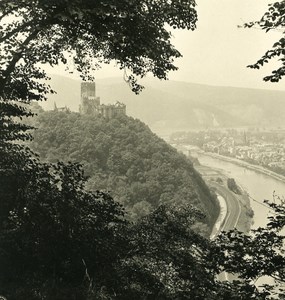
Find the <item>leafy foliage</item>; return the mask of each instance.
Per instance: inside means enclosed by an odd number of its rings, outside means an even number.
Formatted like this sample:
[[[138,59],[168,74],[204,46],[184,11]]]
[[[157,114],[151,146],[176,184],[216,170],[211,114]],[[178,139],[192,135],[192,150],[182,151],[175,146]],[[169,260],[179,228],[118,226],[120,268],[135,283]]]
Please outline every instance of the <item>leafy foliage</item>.
[[[283,283],[285,262],[283,247],[283,238],[279,233],[284,225],[284,205],[275,203],[270,205],[275,213],[270,217],[268,228],[254,230],[250,236],[234,231],[222,234],[217,240],[210,242],[191,229],[193,224],[204,217],[199,210],[190,205],[162,205],[146,216],[132,224],[125,219],[122,207],[107,194],[101,192],[91,193],[84,190],[86,179],[80,166],[73,163],[40,164],[36,159],[26,155],[26,162],[12,173],[1,173],[1,179],[15,179],[8,184],[1,184],[1,199],[6,199],[1,204],[11,204],[8,208],[0,210],[0,260],[1,264],[0,293],[11,299],[69,299],[73,297],[77,299],[240,299],[271,299],[271,286],[257,289],[256,280],[265,275],[271,276]],[[220,282],[216,276],[222,271],[237,274],[239,278],[232,282]]]
[[[129,117],[120,117],[109,120],[99,117],[95,117],[73,113],[46,112],[39,115],[37,119],[37,129],[34,134],[34,140],[31,147],[45,160],[54,162],[58,160],[69,161],[78,161],[84,164],[87,176],[91,176],[86,187],[92,190],[109,190],[115,198],[119,200],[130,211],[133,218],[139,217],[148,213],[161,204],[172,203],[189,203],[201,209],[207,214],[207,222],[213,224],[218,210],[214,197],[193,167],[191,162],[155,135],[142,123]]]
[[[248,298],[245,297],[240,299],[283,299],[284,294],[285,274],[284,237],[284,222],[285,218],[284,209],[284,199],[274,196],[274,202],[265,201],[271,210],[266,227],[253,230],[248,234],[246,234],[233,230],[226,232],[219,236],[215,242],[215,246],[218,250],[217,255],[215,260],[219,266],[220,270],[234,275],[236,279],[233,283],[245,291]],[[242,295],[240,289],[238,295]]]
[[[207,294],[212,290],[215,285],[214,275],[215,273],[211,267],[211,263],[207,260],[210,250],[209,241],[205,239],[193,231],[190,227],[198,220],[203,218],[203,214],[190,205],[162,205],[153,212],[139,221],[131,227],[129,232],[130,242],[130,250],[127,256],[123,259],[120,274],[123,288],[121,290],[122,299],[208,299]]]
[[[285,23],[284,19],[285,13],[285,1],[283,0],[270,4],[268,9],[263,16],[259,21],[247,23],[245,26],[250,28],[254,26],[258,26],[259,27],[267,32],[273,30],[281,30],[283,33],[281,38],[273,45],[272,49],[268,50],[256,63],[248,66],[251,68],[258,69],[268,62],[272,59],[278,58],[280,65],[276,70],[273,70],[271,75],[264,77],[264,81],[278,82],[285,74],[285,46],[284,29]]]
[[[197,19],[194,0],[135,1],[131,0],[118,1],[114,0],[109,1],[69,0],[47,1],[43,0],[31,1],[14,1],[0,0],[0,46],[1,52],[0,65],[0,96],[8,99],[41,100],[50,89],[38,81],[47,77],[45,72],[38,67],[38,63],[48,64],[54,66],[61,63],[69,67],[68,63],[72,63],[84,79],[90,79],[92,71],[98,69],[101,63],[109,63],[114,60],[121,69],[130,70],[133,75],[126,75],[126,79],[135,92],[140,92],[141,86],[136,83],[136,76],[143,77],[148,72],[161,79],[166,77],[168,72],[177,69],[174,65],[174,58],[182,56],[170,42],[171,34],[167,29],[165,25],[175,28],[189,29],[194,30]]]
[[[11,299],[69,299],[75,295],[80,299],[85,299],[88,291],[100,285],[99,281],[93,286],[92,280],[95,274],[105,279],[107,273],[112,272],[112,266],[119,256],[125,245],[121,241],[123,232],[122,228],[126,224],[122,207],[107,194],[98,192],[94,194],[85,192],[83,188],[85,180],[82,168],[76,164],[42,164],[25,150],[20,158],[17,150],[11,158],[14,164],[9,171],[1,168],[1,178],[0,251],[1,270],[0,281],[0,293]],[[17,163],[16,157],[17,155],[22,164]]]
[[[239,187],[236,183],[234,178],[228,178],[227,181],[227,185],[230,190],[237,194],[241,195],[242,193]]]

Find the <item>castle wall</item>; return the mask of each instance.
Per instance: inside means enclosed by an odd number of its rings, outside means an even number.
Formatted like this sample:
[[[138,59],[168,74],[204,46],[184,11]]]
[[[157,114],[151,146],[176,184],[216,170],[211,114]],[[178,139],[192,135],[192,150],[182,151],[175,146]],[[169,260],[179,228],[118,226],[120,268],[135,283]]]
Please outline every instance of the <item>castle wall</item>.
[[[81,85],[81,104],[80,109],[81,113],[86,114],[96,114],[98,109],[98,107],[100,104],[100,98],[96,96],[96,87],[95,82],[82,82]]]
[[[122,103],[118,102],[112,105],[108,105],[100,104],[100,98],[96,96],[96,87],[95,82],[82,82],[81,85],[81,98],[80,113],[85,114],[97,115],[101,115],[106,118],[110,119],[117,115],[126,115],[126,105]]]

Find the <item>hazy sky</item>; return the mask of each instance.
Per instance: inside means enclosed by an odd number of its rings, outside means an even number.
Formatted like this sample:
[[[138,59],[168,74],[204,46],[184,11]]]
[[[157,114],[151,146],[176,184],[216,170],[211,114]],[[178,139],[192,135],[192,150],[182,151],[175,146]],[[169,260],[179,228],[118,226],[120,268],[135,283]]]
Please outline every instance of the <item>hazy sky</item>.
[[[278,31],[266,33],[258,29],[246,29],[237,27],[248,21],[258,20],[266,9],[268,4],[274,1],[262,0],[197,0],[198,20],[196,31],[187,31],[185,30],[173,31],[173,43],[184,56],[176,61],[179,71],[169,73],[169,79],[175,80],[216,85],[274,89],[285,90],[285,79],[278,84],[262,82],[263,77],[270,74],[276,62],[269,63],[266,67],[260,70],[254,70],[245,67],[253,63],[263,55],[281,35]],[[106,66],[101,70],[97,72],[96,77],[100,78],[118,76],[122,76],[122,72],[110,66]]]
[[[263,83],[262,79],[264,75],[269,75],[275,63],[270,63],[266,68],[258,71],[246,68],[247,65],[255,62],[268,49],[273,45],[274,41],[280,37],[281,32],[266,33],[258,29],[250,29],[238,28],[238,26],[248,21],[258,20],[266,9],[268,4],[273,1],[261,0],[198,0],[198,27],[196,31],[192,32],[180,31],[175,34],[174,42],[183,55],[183,59],[178,60],[179,71],[175,74],[170,75],[172,79],[212,84],[215,85],[238,86],[285,89],[285,79],[281,84],[275,85],[271,83]]]

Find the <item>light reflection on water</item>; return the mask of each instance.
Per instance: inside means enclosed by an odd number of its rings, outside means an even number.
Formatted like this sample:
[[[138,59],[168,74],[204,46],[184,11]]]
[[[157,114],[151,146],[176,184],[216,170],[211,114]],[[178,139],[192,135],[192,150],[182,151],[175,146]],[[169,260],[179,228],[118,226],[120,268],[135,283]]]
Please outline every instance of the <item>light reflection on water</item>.
[[[243,167],[230,162],[217,159],[197,152],[197,156],[201,164],[207,166],[223,170],[225,174],[233,178],[250,194],[248,195],[257,201],[251,200],[251,206],[254,211],[254,223],[252,228],[256,228],[261,226],[265,226],[267,222],[268,208],[262,205],[265,199],[269,200],[273,200],[273,193],[279,196],[285,196],[285,183],[281,181],[264,174],[251,170],[247,169]]]
[[[239,185],[241,185],[249,194],[254,200],[251,199],[251,206],[254,211],[254,223],[252,228],[264,227],[267,222],[267,216],[269,212],[268,208],[264,206],[263,201],[265,199],[269,200],[273,200],[273,193],[281,197],[284,196],[285,198],[285,183],[281,181],[262,173],[251,170],[230,162],[217,159],[210,156],[205,155],[201,153],[197,153],[195,156],[199,159],[200,163],[203,165],[222,170],[225,174],[235,179]],[[274,282],[273,278],[266,276],[262,276],[256,283],[257,286],[261,286],[264,284],[273,284]],[[285,235],[284,229],[280,232]]]

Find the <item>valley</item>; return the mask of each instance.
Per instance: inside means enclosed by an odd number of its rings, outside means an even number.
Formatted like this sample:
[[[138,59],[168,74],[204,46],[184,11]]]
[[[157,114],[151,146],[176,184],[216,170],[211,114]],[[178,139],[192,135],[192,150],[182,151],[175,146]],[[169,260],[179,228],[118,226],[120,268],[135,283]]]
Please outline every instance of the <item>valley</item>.
[[[100,97],[103,104],[119,101],[127,105],[127,115],[137,118],[144,122],[156,133],[161,136],[165,136],[177,131],[204,130],[211,128],[268,127],[285,127],[283,113],[285,109],[285,105],[283,100],[285,96],[285,92],[281,91],[265,90],[204,85],[177,81],[163,81],[148,79],[141,80],[145,88],[138,96],[132,93],[127,84],[120,78],[96,79],[96,92]],[[81,81],[68,78],[57,75],[52,75],[51,86],[57,90],[57,94],[48,95],[48,101],[42,103],[43,107],[48,110],[53,109],[55,103],[60,107],[67,106],[73,111],[78,111],[80,102],[80,87]]]

